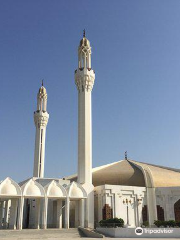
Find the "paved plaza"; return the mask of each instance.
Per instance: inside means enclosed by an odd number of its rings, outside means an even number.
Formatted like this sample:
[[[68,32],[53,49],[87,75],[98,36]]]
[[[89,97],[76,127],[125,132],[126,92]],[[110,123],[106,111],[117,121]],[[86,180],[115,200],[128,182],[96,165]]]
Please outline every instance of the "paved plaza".
[[[68,239],[72,239],[77,238],[75,239],[85,238],[83,239],[92,240],[96,238],[87,238],[79,233],[78,229],[74,228],[75,229],[51,229],[45,230],[29,229],[18,231],[20,230],[0,230],[0,240],[39,240],[43,239],[46,240],[54,240],[61,239],[59,240]],[[137,238],[125,238],[125,240],[137,240]],[[149,240],[149,238],[140,238],[143,240]],[[155,240],[161,239],[159,238],[152,238]],[[110,239],[112,238],[107,238],[105,237],[106,240]],[[168,240],[173,240],[172,238],[170,239],[165,238]],[[180,238],[176,238],[176,239],[180,239]],[[121,238],[116,238],[119,239]]]
[[[66,238],[67,239],[77,238],[77,239],[82,237],[77,229],[74,228],[74,229],[52,229],[44,230],[30,229],[20,230],[22,231],[16,230],[0,230],[0,240],[25,240],[23,239],[29,240],[33,240],[44,239],[53,240]]]

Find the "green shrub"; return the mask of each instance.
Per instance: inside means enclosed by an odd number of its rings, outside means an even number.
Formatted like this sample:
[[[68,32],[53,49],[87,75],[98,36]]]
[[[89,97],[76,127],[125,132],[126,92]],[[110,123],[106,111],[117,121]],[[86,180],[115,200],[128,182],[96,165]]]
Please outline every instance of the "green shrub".
[[[124,225],[124,220],[120,218],[110,218],[112,219],[101,220],[99,223],[101,227],[123,227]]]
[[[164,226],[163,223],[165,221],[155,220],[154,223],[158,228],[162,226]]]
[[[178,226],[180,227],[180,222],[177,222],[173,220],[164,221],[157,220],[153,222],[155,223],[154,224],[159,228],[160,227],[166,227],[164,228],[168,227],[172,227],[171,228]]]
[[[172,220],[168,220],[170,221],[164,221],[167,222],[167,226],[170,227],[175,227],[177,225],[176,221]]]
[[[148,221],[144,221],[142,225],[146,227],[149,227],[149,222]]]

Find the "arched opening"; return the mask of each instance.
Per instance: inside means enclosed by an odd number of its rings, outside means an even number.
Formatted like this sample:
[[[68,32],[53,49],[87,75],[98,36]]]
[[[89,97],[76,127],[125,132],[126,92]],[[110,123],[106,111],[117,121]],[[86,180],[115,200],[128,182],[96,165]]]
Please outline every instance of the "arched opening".
[[[174,211],[175,217],[175,221],[180,221],[180,198],[174,205]]]
[[[18,210],[19,208],[21,195],[22,195],[20,186],[14,181],[10,178],[6,178],[5,180],[0,183],[0,229],[17,229],[18,225]]]
[[[143,223],[147,222],[148,220],[148,212],[147,205],[144,205],[142,209],[142,217]]]
[[[102,211],[103,220],[104,220],[108,219],[113,218],[113,211],[111,207],[110,208],[109,204],[105,204]]]
[[[24,200],[23,213],[23,220],[22,225],[23,229],[38,229],[43,228],[44,223],[43,222],[44,203],[45,199],[45,193],[43,187],[38,183],[32,179],[31,179],[23,185],[22,188]]]
[[[162,221],[166,220],[164,218],[164,209],[159,205],[157,205],[157,216],[158,220]]]
[[[72,228],[80,226],[84,227],[85,217],[85,200],[87,197],[87,195],[85,191],[81,185],[75,182],[73,182],[67,187],[67,191],[69,199],[69,227]]]
[[[53,181],[46,185],[45,188],[47,199],[47,228],[64,228],[65,226],[65,200],[67,197],[67,193],[64,187],[59,184],[55,181],[53,179]]]

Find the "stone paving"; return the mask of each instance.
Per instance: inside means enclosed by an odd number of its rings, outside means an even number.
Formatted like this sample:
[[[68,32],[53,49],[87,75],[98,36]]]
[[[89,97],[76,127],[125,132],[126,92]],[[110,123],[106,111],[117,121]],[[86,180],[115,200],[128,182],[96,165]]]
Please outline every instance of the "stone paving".
[[[20,231],[18,230],[0,230],[0,240],[43,240],[41,239],[48,240],[60,240],[73,239],[75,238],[77,239],[92,240],[96,238],[85,238],[84,236],[80,235],[77,229],[55,229],[41,230],[27,229],[25,230]],[[124,240],[137,240],[137,238],[124,238],[126,239],[121,239]],[[143,240],[150,240],[150,239],[150,238],[140,238]],[[152,239],[155,240],[160,240],[160,238],[151,238]],[[166,240],[176,240],[174,239],[170,238],[166,238]],[[107,240],[113,239],[111,238],[104,238]],[[176,238],[176,239],[180,239],[180,238]],[[116,238],[119,239],[121,238]]]
[[[30,240],[35,240],[42,239],[55,240],[60,239],[62,240],[63,238],[68,239],[84,237],[79,234],[78,229],[54,229],[40,230],[30,229],[26,229],[21,231],[17,230],[0,230],[0,240],[25,240],[23,239]]]

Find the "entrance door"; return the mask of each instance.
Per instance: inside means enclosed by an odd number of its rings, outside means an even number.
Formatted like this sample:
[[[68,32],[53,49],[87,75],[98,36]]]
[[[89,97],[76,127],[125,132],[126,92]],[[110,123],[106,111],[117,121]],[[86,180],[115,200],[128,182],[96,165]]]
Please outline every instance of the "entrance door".
[[[180,198],[174,205],[175,221],[180,221]]]

